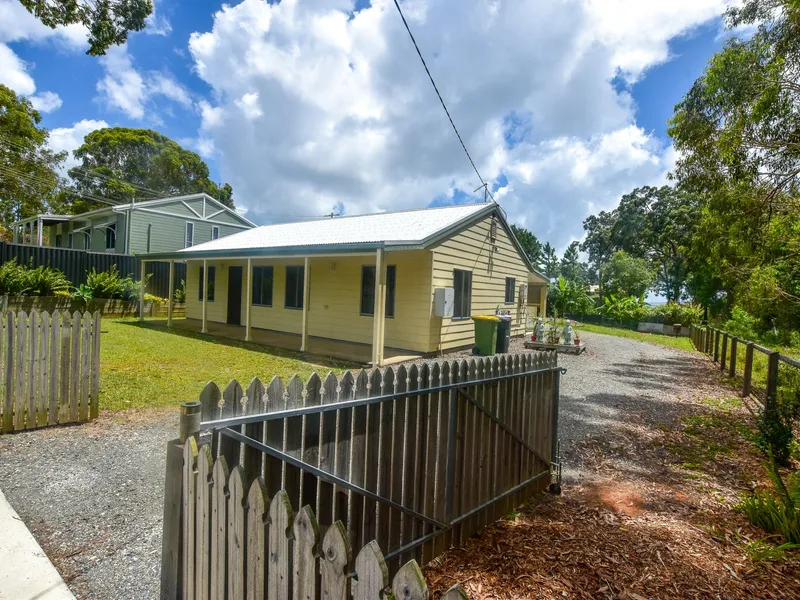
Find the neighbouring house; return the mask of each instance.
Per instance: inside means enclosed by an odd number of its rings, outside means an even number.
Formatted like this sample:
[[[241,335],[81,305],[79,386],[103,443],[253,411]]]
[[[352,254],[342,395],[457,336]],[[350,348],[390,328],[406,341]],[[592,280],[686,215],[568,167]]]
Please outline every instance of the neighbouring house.
[[[217,239],[255,227],[249,220],[205,193],[193,194],[111,206],[77,215],[58,215],[42,214],[19,221],[11,226],[15,243],[123,254],[143,254],[174,251]]]
[[[187,322],[181,325],[210,333],[345,358],[363,357],[380,366],[386,359],[430,354],[473,346],[474,330],[472,316],[507,311],[512,318],[512,335],[523,335],[529,317],[545,314],[548,280],[529,263],[498,205],[491,203],[372,214],[263,226],[175,252],[155,254],[151,260],[187,261]]]

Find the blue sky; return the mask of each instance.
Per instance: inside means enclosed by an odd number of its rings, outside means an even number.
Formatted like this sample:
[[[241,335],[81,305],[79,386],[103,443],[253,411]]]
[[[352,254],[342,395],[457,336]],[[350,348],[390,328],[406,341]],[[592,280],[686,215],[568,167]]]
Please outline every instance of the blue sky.
[[[471,193],[479,184],[450,128],[390,0],[291,0],[270,4],[249,0],[222,9],[221,2],[158,0],[152,25],[101,59],[85,55],[80,30],[52,32],[36,25],[15,0],[0,0],[0,80],[41,103],[44,125],[54,130],[54,148],[73,150],[85,133],[101,124],[152,128],[199,152],[209,164],[214,180],[232,183],[236,202],[257,222],[312,216],[335,210],[351,213],[480,200]],[[643,3],[632,0],[490,3],[483,0],[407,0],[401,4],[471,153],[511,218],[562,249],[582,235],[581,220],[596,210],[613,208],[620,195],[637,186],[662,184],[674,158],[665,127],[674,107],[721,45],[721,14],[728,0],[668,0]]]

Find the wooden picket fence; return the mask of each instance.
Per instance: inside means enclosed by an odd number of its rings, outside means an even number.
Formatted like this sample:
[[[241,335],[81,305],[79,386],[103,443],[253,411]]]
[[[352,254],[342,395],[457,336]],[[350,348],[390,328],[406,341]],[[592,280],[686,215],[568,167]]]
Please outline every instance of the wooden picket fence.
[[[196,402],[182,404],[181,438],[168,444],[162,558],[162,598],[176,599],[189,584],[196,595],[205,593],[188,579],[205,581],[206,562],[224,566],[221,558],[211,558],[227,547],[227,581],[249,574],[236,553],[231,565],[231,544],[242,544],[244,529],[267,513],[247,515],[281,496],[289,510],[313,512],[322,540],[336,528],[356,555],[372,543],[381,548],[389,576],[399,574],[411,559],[423,565],[464,540],[558,480],[557,434],[560,369],[555,352],[531,352],[522,354],[406,365],[319,377],[314,373],[305,381],[296,376],[285,382],[274,376],[267,385],[255,377],[245,389],[233,380],[223,390],[210,382]],[[211,594],[215,598],[239,598],[242,583],[235,583],[236,595]],[[212,581],[221,582],[224,575],[210,567]],[[189,438],[199,439],[199,446],[182,444]]]
[[[181,560],[182,600],[296,599],[301,600],[380,600],[386,598],[385,590],[390,587],[389,571],[381,549],[374,540],[361,548],[354,560],[343,522],[338,521],[322,532],[312,509],[307,504],[295,515],[288,494],[283,489],[270,498],[263,479],[259,477],[247,487],[247,478],[241,465],[229,472],[224,456],[213,461],[210,443],[198,447],[195,437],[188,437],[183,446],[183,508],[185,517],[182,522],[183,554]],[[395,599],[422,600],[428,599],[428,590],[419,565],[412,559],[398,571],[390,583]],[[468,595],[457,584],[444,595],[445,600],[466,600]]]
[[[696,349],[710,357],[712,361],[719,364],[720,370],[731,378],[741,380],[741,397],[755,399],[759,405],[766,408],[775,405],[784,393],[783,386],[788,387],[791,394],[800,381],[800,361],[794,358],[710,326],[690,326],[690,337]]]
[[[0,381],[2,385],[0,392],[0,432],[4,433],[94,419],[98,413],[100,334],[100,314],[56,312],[33,312],[29,315],[21,311],[17,313],[7,312],[0,320]]]

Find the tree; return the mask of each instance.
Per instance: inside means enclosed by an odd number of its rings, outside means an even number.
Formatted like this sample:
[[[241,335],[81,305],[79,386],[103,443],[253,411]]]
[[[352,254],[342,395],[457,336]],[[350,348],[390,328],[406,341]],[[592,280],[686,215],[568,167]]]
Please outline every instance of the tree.
[[[546,242],[542,250],[541,268],[547,278],[554,281],[559,275],[559,263],[555,248],[548,242]]]
[[[66,153],[54,153],[48,146],[49,132],[39,125],[41,119],[40,115],[26,98],[19,97],[9,88],[0,83],[0,221],[6,225],[18,220],[46,211],[59,189],[61,180],[56,170],[66,157]]]
[[[145,28],[147,19],[153,11],[152,0],[125,0],[112,2],[111,0],[20,0],[21,4],[44,24],[52,28],[74,24],[81,24],[89,30],[87,54],[95,56],[104,55],[110,46],[125,44],[129,31],[139,31]]]
[[[227,206],[233,208],[232,188],[228,183],[220,186],[210,180],[208,165],[195,153],[185,149],[169,138],[152,130],[115,127],[93,131],[85,137],[84,142],[74,153],[75,158],[81,160],[81,164],[68,172],[79,191],[86,192],[119,202],[152,199],[158,197],[204,192],[217,199]],[[96,208],[96,203],[75,197],[72,201],[72,211],[77,213]]]
[[[568,314],[579,314],[581,315],[594,313],[594,303],[588,295],[584,285],[576,281],[571,281],[560,275],[556,281],[550,284],[548,291],[548,306],[551,307],[553,314],[563,317]]]
[[[567,248],[561,260],[559,269],[560,275],[569,281],[578,283],[585,286],[587,278],[584,268],[579,259],[579,253],[580,243],[574,240]]]
[[[608,262],[601,267],[601,278],[605,292],[618,297],[634,296],[639,297],[644,295],[652,286],[654,277],[647,260],[631,256],[623,250],[618,250]]]
[[[695,236],[689,252],[690,288],[710,304],[723,304],[727,313],[740,304],[759,317],[762,330],[776,324],[787,329],[800,327],[800,232],[798,228],[800,181],[800,108],[800,6],[795,0],[748,0],[728,10],[725,16],[727,26],[758,25],[755,34],[747,40],[732,39],[711,60],[708,67],[677,106],[668,131],[680,156],[673,174],[681,189],[703,197]]]
[[[603,266],[610,261],[615,252],[622,250],[632,257],[646,260],[655,274],[652,288],[662,293],[671,301],[678,301],[684,296],[688,273],[689,250],[693,243],[700,205],[696,195],[680,191],[668,186],[638,188],[622,197],[618,207],[611,212],[602,212],[583,221],[587,236],[581,247],[589,253],[590,261],[598,265],[602,275]],[[605,279],[600,276],[601,296],[605,294]]]
[[[542,257],[542,245],[534,234],[522,227],[512,224],[511,228],[527,257],[533,265],[539,265]]]

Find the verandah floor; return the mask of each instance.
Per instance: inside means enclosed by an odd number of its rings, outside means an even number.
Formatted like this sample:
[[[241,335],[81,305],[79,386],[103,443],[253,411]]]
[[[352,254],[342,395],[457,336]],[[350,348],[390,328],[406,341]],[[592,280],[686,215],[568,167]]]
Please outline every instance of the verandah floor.
[[[369,345],[309,336],[307,354],[315,356],[336,358],[366,364],[371,363],[372,349]],[[302,337],[298,334],[251,328],[251,343],[290,350],[299,350]],[[207,322],[207,335],[240,341],[245,340],[245,327],[214,322]],[[423,355],[386,347],[384,351],[384,366],[418,358]],[[184,319],[173,319],[172,328],[197,333],[201,332],[202,324],[200,320],[188,318]],[[167,328],[167,319],[147,319],[147,323]]]

